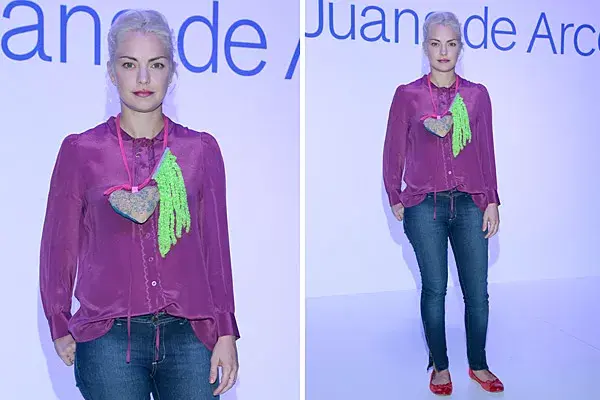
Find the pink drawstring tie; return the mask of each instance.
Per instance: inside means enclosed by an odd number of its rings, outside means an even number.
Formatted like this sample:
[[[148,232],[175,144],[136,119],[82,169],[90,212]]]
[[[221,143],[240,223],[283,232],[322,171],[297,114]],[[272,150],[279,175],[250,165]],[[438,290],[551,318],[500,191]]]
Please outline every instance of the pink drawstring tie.
[[[160,163],[156,165],[153,172],[140,185],[134,186],[131,172],[127,160],[124,148],[120,125],[120,113],[116,118],[116,126],[118,139],[123,162],[128,175],[129,183],[111,187],[104,192],[104,195],[109,195],[118,190],[127,190],[136,193],[148,185],[152,181],[154,174]],[[164,129],[163,137],[164,135],[163,146],[163,154],[167,147],[168,133],[168,119],[165,115],[164,120]]]
[[[430,74],[427,76],[430,95],[431,100],[433,108],[433,113],[425,115],[421,119],[422,122],[428,118],[440,119],[449,114],[450,114],[450,106],[447,111],[442,114],[438,114],[438,110],[437,105],[434,100],[432,87],[431,83]],[[457,74],[456,79],[455,93],[454,96],[455,98],[458,93],[458,89],[460,84],[460,79]]]
[[[129,314],[127,319],[128,335],[127,351],[126,358],[126,362],[128,365],[131,361],[131,317]]]
[[[447,115],[450,115],[451,113],[450,111],[446,111],[445,113],[441,115],[435,114],[427,114],[422,117],[421,117],[420,121],[423,121],[429,118],[440,119],[441,119]]]
[[[160,347],[160,325],[158,319],[158,313],[153,317],[155,318],[156,328],[155,351],[155,362],[159,361]],[[128,365],[131,361],[131,315],[129,314],[127,319],[128,335],[127,353],[126,358],[126,362]]]
[[[160,324],[157,324],[156,330],[155,355],[155,361],[158,361],[159,359],[160,347]]]
[[[120,113],[116,117],[116,127],[118,140],[122,158],[128,177],[129,183],[111,187],[104,192],[104,195],[109,195],[118,190],[128,190],[135,193],[147,186],[152,180],[157,168],[161,165],[157,163],[152,173],[140,185],[134,186],[133,183],[133,178],[127,160],[121,131],[120,120]],[[132,308],[131,304],[132,290],[132,275],[131,267],[132,263],[130,261],[129,282],[129,292],[128,305],[127,326],[128,338],[126,358],[128,365],[131,361],[131,328]],[[163,139],[163,155],[167,147],[169,127],[168,117],[164,116]],[[160,329],[157,325],[156,351],[157,349],[156,360],[158,360],[159,340]],[[132,241],[135,240],[135,234],[134,225],[132,225]]]

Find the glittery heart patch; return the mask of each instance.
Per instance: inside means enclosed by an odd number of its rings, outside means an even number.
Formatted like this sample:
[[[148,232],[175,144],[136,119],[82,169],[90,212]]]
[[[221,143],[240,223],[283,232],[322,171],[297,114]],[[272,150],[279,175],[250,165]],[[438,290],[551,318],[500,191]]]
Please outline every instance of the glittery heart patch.
[[[135,193],[124,190],[119,190],[110,194],[109,201],[112,207],[116,212],[124,217],[129,219],[134,222],[141,224],[145,223],[151,216],[154,213],[159,201],[159,192],[157,186],[147,186]]]
[[[453,120],[452,115],[447,115],[439,119],[430,117],[424,120],[424,124],[425,128],[430,132],[437,136],[442,138],[446,136],[450,131],[453,124]]]

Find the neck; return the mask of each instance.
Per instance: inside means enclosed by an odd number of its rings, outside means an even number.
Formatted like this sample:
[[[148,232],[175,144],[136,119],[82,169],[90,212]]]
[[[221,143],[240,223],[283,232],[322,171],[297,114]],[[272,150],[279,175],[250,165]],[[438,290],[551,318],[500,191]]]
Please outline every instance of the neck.
[[[437,71],[432,69],[430,76],[431,81],[435,86],[440,87],[449,87],[453,85],[456,79],[456,74],[454,69],[450,71],[446,72]]]
[[[162,111],[162,108],[160,107],[154,111],[147,113],[142,113],[134,111],[126,107],[122,107],[120,121],[121,128],[134,138],[146,138],[151,139],[158,135],[163,127],[164,123]]]

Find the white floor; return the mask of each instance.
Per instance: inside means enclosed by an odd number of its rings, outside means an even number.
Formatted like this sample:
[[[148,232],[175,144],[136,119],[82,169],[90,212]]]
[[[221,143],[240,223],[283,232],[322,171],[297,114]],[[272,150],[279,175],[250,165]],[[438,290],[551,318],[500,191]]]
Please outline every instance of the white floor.
[[[490,369],[505,382],[505,393],[493,395],[485,392],[468,379],[464,333],[462,296],[459,288],[449,288],[446,304],[447,313],[446,326],[451,372],[455,391],[451,398],[472,400],[498,398],[513,400],[600,400],[600,277],[589,278],[490,285],[490,322],[487,351]],[[419,300],[417,291],[397,292],[307,299],[307,400],[403,399],[414,400],[439,398],[428,390],[427,357],[419,314]]]

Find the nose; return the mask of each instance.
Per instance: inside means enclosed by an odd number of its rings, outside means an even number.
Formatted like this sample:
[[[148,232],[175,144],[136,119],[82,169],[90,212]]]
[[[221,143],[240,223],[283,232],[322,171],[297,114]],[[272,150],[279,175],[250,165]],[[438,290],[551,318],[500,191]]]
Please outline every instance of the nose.
[[[141,84],[145,84],[149,83],[150,77],[150,75],[147,69],[148,68],[142,67],[140,69],[139,67],[138,79],[138,83]]]
[[[441,48],[441,53],[442,55],[446,55],[447,53],[447,47],[446,45],[442,45]]]

